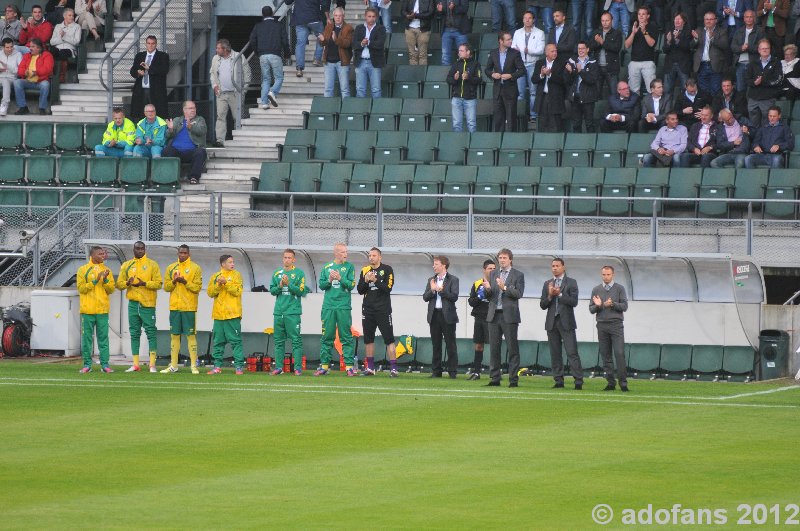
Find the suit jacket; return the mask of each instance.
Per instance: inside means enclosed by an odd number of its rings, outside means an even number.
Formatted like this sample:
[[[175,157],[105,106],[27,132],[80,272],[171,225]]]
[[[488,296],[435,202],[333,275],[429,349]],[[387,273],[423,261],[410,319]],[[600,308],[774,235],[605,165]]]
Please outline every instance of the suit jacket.
[[[386,37],[386,30],[384,26],[376,24],[371,33],[370,40],[367,47],[369,48],[371,64],[376,68],[384,68],[386,61],[385,53]],[[360,24],[355,29],[353,33],[352,45],[353,51],[352,59],[355,66],[358,67],[362,60],[361,54],[363,50],[362,41],[366,35],[366,28],[364,24]]]
[[[702,127],[702,122],[698,122],[692,125],[689,131],[687,143],[686,153],[691,153],[695,149],[702,149],[698,142],[699,134]],[[717,131],[717,121],[712,121],[709,131],[709,138],[706,146],[712,146],[712,152],[716,149]]]
[[[698,120],[693,116],[705,106],[711,104],[711,98],[704,93],[698,90],[693,103],[686,95],[685,89],[680,92],[674,104],[675,108],[674,109],[678,114],[680,122],[688,128]],[[682,110],[688,107],[692,108],[691,114],[684,114]]]
[[[555,38],[556,32],[555,26],[552,27],[546,38],[546,44],[555,44],[557,47],[558,55],[560,56],[569,57],[576,53],[578,37],[576,32],[572,25],[565,22],[563,29],[557,42]]]
[[[561,290],[561,294],[558,298],[559,318],[563,329],[570,330],[577,329],[577,325],[574,314],[574,309],[578,303],[578,286],[576,280],[565,275],[562,281]],[[556,308],[556,298],[550,299],[548,295],[548,288],[553,279],[551,278],[544,282],[540,302],[540,308],[547,311],[545,326],[545,330],[553,330],[556,326],[556,318],[555,314]]]
[[[491,79],[494,83],[493,99],[518,97],[517,79],[522,76],[526,75],[527,71],[519,51],[512,48],[506,49],[506,57],[502,70],[500,66],[499,48],[491,51],[484,71],[487,81]],[[512,79],[501,83],[501,80],[492,79],[491,76],[494,72],[512,74]]]
[[[745,93],[734,90],[729,105],[729,109],[737,120],[741,121],[741,118],[749,118],[749,113],[747,107],[747,101]],[[712,103],[712,108],[715,117],[718,117],[719,111],[725,107],[724,103],[725,101],[724,96],[721,92],[714,97]]]
[[[671,97],[665,94],[660,98],[658,114],[656,116],[657,123],[659,127],[664,125],[665,114],[673,110]],[[647,94],[642,100],[640,117],[642,120],[646,119],[646,115],[650,113],[654,113],[654,103],[652,94]]]
[[[759,100],[765,100],[776,98],[780,91],[783,83],[783,70],[780,61],[773,57],[771,57],[766,67],[762,67],[760,59],[748,64],[745,77],[748,86],[747,93],[748,99]],[[758,77],[762,77],[761,83],[756,86],[755,81]]]
[[[638,94],[632,92],[630,98],[624,100],[620,98],[618,94],[611,95],[608,99],[608,103],[606,115],[611,114],[617,114],[624,115],[625,119],[625,123],[631,123],[631,121],[637,121],[640,116],[640,98]]]
[[[734,16],[735,18],[735,24],[737,28],[744,25],[742,17],[745,11],[754,9],[752,0],[737,0],[736,3]],[[728,6],[728,0],[717,0],[717,5],[716,12],[720,24],[724,26],[729,26],[728,21],[728,17],[724,14],[723,9]]]
[[[606,54],[606,66],[607,72],[614,75],[618,74],[620,67],[620,53],[623,43],[623,37],[621,31],[612,27],[612,29],[607,33],[602,45],[595,40],[596,35],[602,36],[602,28],[593,32],[589,44],[590,50],[595,58],[599,58],[601,49],[605,50]]]
[[[751,63],[757,61],[759,57],[757,49],[757,43],[765,37],[763,30],[757,24],[751,32],[747,40],[748,48],[747,52]],[[738,64],[739,60],[739,56],[742,52],[742,47],[745,43],[746,28],[743,24],[734,33],[730,45],[734,64]]]
[[[432,19],[436,10],[436,4],[433,0],[404,0],[402,7],[402,17],[406,24],[412,22],[405,18],[406,14],[413,13],[414,5],[419,1],[419,11],[416,17],[420,22],[420,31],[425,32],[431,31],[431,25]]]
[[[459,323],[455,304],[459,295],[459,279],[448,272],[445,276],[443,283],[443,289],[440,294],[442,301],[442,311],[446,323],[451,324]],[[430,289],[430,281],[435,279],[435,275],[427,279],[422,299],[428,303],[427,320],[430,325],[435,308],[437,294]]]
[[[709,58],[713,72],[720,73],[725,68],[729,46],[729,42],[726,28],[718,23],[713,31],[709,48]],[[706,32],[703,27],[698,30],[698,38],[695,42],[694,61],[694,72],[698,72],[701,64],[701,61],[706,39]]]
[[[737,146],[728,140],[724,124],[718,124],[716,131],[716,149],[721,154],[750,154],[750,134],[743,131],[741,136],[742,142]]]
[[[773,13],[774,27],[776,34],[781,37],[785,37],[786,33],[787,20],[790,13],[790,0],[776,0],[776,7]],[[756,16],[759,17],[762,29],[766,32],[766,26],[768,18],[768,13],[764,12],[764,6],[765,0],[759,0],[756,11]]]
[[[498,301],[502,296],[502,315],[504,323],[520,323],[521,319],[518,300],[523,297],[525,287],[524,274],[520,271],[512,267],[509,272],[506,279],[506,291],[501,291],[497,285],[497,279],[500,278],[500,271],[497,269],[490,274],[489,282],[491,289],[489,295],[489,299],[487,315],[487,321],[491,322],[494,318]]]
[[[553,71],[548,82],[548,92],[551,97],[543,98],[544,92],[545,78],[540,78],[540,72],[546,65],[546,59],[542,58],[536,62],[533,73],[531,77],[532,82],[538,83],[537,94],[535,105],[537,113],[556,114],[562,114],[566,112],[566,108],[564,102],[569,81],[565,67],[566,59],[557,56],[553,64]]]
[[[665,70],[669,70],[673,64],[677,64],[680,71],[691,75],[692,61],[692,54],[693,38],[690,29],[687,24],[678,35],[677,40],[674,35],[667,42],[667,34],[665,33],[663,44],[663,51],[665,54],[665,62],[664,64]],[[669,34],[673,33],[670,30]]]
[[[150,100],[156,108],[157,116],[163,117],[168,116],[167,85],[167,77],[170,59],[166,52],[157,49],[149,67]],[[142,51],[136,54],[130,72],[135,81],[132,93],[131,106],[131,118],[135,123],[143,117],[144,97],[142,86],[143,77],[138,74],[142,63],[146,61],[147,51]]]
[[[601,91],[600,87],[601,75],[600,68],[596,60],[590,59],[579,73],[576,68],[577,62],[577,57],[569,59],[569,63],[572,65],[573,71],[565,73],[565,81],[568,81],[568,96],[574,99],[574,95],[579,96],[581,103],[593,103],[599,100]],[[577,95],[575,89],[579,77],[581,81]]]

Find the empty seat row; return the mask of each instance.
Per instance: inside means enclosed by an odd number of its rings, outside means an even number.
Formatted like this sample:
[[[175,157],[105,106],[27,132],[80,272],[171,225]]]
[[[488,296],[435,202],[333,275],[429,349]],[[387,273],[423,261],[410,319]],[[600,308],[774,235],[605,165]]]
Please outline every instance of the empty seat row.
[[[17,153],[22,151],[70,154],[89,153],[94,153],[94,146],[101,143],[106,124],[90,123],[15,122],[5,121],[0,123],[0,155]]]

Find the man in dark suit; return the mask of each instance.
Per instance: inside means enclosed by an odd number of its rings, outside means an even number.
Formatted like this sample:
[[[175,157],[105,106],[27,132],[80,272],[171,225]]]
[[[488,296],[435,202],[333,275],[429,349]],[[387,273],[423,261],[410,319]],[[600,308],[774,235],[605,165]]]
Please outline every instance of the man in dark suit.
[[[547,333],[551,357],[551,362],[555,384],[553,388],[564,388],[564,369],[562,355],[562,345],[567,354],[571,372],[574,378],[576,390],[581,390],[583,385],[583,372],[577,349],[576,331],[577,326],[574,314],[574,309],[578,303],[578,286],[576,280],[566,276],[564,260],[556,257],[551,263],[553,278],[544,282],[540,302],[540,308],[547,311],[545,326]]]
[[[565,22],[566,18],[564,12],[560,10],[554,10],[553,15],[554,25],[547,34],[546,44],[555,44],[559,55],[565,58],[572,56],[576,51],[577,42],[578,40],[576,30]]]
[[[512,36],[508,31],[501,31],[498,35],[498,49],[491,50],[485,70],[486,77],[494,80],[493,95],[493,131],[498,132],[515,130],[516,110],[518,95],[517,79],[527,73],[519,50],[511,48]]]
[[[679,12],[674,17],[672,30],[666,32],[662,50],[665,55],[663,75],[665,93],[673,98],[675,88],[682,89],[687,79],[692,75],[692,47],[694,43],[692,32],[685,13]]]
[[[641,110],[639,125],[639,132],[647,132],[660,129],[665,123],[666,114],[672,110],[672,101],[669,95],[664,95],[664,87],[662,81],[657,78],[652,81],[650,85],[650,93],[642,99]]]
[[[713,96],[718,93],[722,74],[727,62],[729,47],[729,39],[725,28],[717,23],[717,15],[712,12],[706,12],[704,16],[703,27],[692,32],[695,48],[693,61],[694,71],[697,75],[698,83],[702,91]]]
[[[700,112],[700,121],[692,125],[688,137],[687,148],[685,152],[680,155],[680,167],[689,168],[692,164],[699,163],[701,168],[706,168],[710,166],[711,162],[717,155],[716,149],[717,125],[714,119],[714,115],[710,106],[705,106]]]
[[[737,91],[734,87],[734,81],[730,78],[723,78],[721,85],[721,92],[712,99],[712,109],[716,117],[722,109],[727,109],[732,113],[736,120],[741,123],[742,119],[749,118],[747,107],[747,99],[744,91]]]
[[[609,97],[608,102],[607,112],[604,118],[601,122],[600,131],[606,133],[621,130],[630,133],[635,132],[640,115],[640,98],[638,94],[632,93],[628,83],[624,81],[619,81],[617,87],[617,93]]]
[[[620,68],[620,51],[622,47],[623,38],[620,30],[613,27],[613,18],[611,13],[605,12],[600,19],[601,27],[591,35],[590,43],[590,50],[600,66],[603,77],[603,81],[607,87],[609,96],[615,92]]]
[[[157,38],[150,34],[146,39],[146,50],[136,54],[130,72],[135,81],[132,93],[130,119],[137,124],[144,116],[144,105],[153,104],[156,109],[156,115],[160,117],[169,116],[167,94],[167,77],[170,59],[168,54],[157,49]]]
[[[557,49],[555,44],[547,44],[545,48],[545,57],[537,61],[531,78],[532,82],[538,83],[536,104],[535,104],[538,117],[537,132],[562,132],[561,122],[562,116],[566,111],[565,107],[566,85],[568,81],[567,72],[565,68],[566,58],[558,57]]]
[[[733,38],[733,33],[740,27],[744,26],[743,16],[746,11],[754,8],[753,4],[751,0],[735,0],[733,9],[731,8],[729,0],[717,0],[717,15],[721,25],[726,27],[729,40]]]
[[[356,87],[357,97],[367,97],[367,85],[369,82],[371,98],[382,98],[381,86],[382,78],[382,69],[385,65],[385,47],[387,32],[385,27],[377,25],[377,18],[379,14],[377,8],[370,7],[365,10],[364,23],[356,27],[353,33],[352,45],[353,51],[353,63],[355,67]]]
[[[683,90],[676,99],[674,109],[678,114],[681,123],[688,129],[699,120],[700,110],[711,103],[712,99],[707,95],[698,89],[697,83],[693,78],[689,78],[686,82]]]
[[[524,294],[524,274],[512,267],[513,253],[508,249],[503,248],[498,253],[499,268],[491,272],[488,281],[484,281],[483,288],[489,299],[487,318],[491,346],[490,369],[490,381],[487,386],[499,386],[501,378],[501,342],[504,337],[507,342],[509,387],[518,387],[518,375],[520,364],[520,360],[518,340],[518,328],[521,321],[518,301]]]
[[[570,80],[569,96],[572,102],[572,131],[578,133],[583,132],[582,128],[584,123],[588,134],[596,132],[594,117],[594,106],[600,95],[600,87],[601,77],[600,68],[596,61],[590,58],[588,54],[588,44],[584,41],[580,41],[577,46],[578,53],[576,57],[570,58],[565,66],[567,73],[566,78]]]
[[[427,320],[429,324],[432,344],[432,378],[441,378],[443,373],[442,362],[442,339],[444,339],[448,358],[448,371],[450,379],[455,379],[457,374],[458,358],[456,340],[456,324],[459,322],[455,304],[459,295],[459,279],[448,273],[449,259],[445,256],[435,256],[433,263],[434,276],[428,279],[422,299],[428,303]]]

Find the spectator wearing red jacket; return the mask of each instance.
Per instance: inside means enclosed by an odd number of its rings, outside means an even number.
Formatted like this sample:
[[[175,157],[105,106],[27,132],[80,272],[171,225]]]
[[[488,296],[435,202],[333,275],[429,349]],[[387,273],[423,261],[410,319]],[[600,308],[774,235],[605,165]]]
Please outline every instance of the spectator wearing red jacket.
[[[52,24],[44,19],[44,13],[41,5],[34,5],[32,8],[32,14],[27,20],[23,18],[20,21],[22,27],[19,37],[19,43],[18,52],[25,54],[30,51],[29,44],[32,39],[39,39],[45,45],[49,45],[54,29]]]
[[[20,115],[29,114],[25,94],[26,89],[39,90],[39,114],[48,115],[52,113],[48,108],[48,103],[50,88],[50,80],[54,67],[54,59],[50,52],[43,50],[43,44],[41,40],[34,38],[29,41],[30,52],[24,55],[18,69],[18,78],[14,83],[14,89],[16,101],[18,108],[15,114]]]

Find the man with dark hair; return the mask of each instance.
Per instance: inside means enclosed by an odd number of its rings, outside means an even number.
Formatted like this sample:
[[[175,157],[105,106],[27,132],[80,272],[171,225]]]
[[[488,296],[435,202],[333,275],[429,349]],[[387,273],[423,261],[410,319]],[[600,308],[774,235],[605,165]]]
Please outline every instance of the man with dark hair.
[[[468,35],[470,31],[471,24],[468,16],[469,4],[468,0],[438,0],[436,3],[436,10],[437,16],[443,16],[442,31],[442,66],[450,65],[454,60],[454,49],[463,44],[468,43]]]
[[[473,335],[473,339],[475,354],[474,361],[471,371],[468,375],[469,380],[478,380],[482,369],[484,346],[489,340],[489,327],[486,317],[488,312],[489,296],[484,287],[484,283],[489,281],[489,277],[496,268],[495,262],[490,259],[483,261],[483,276],[474,282],[471,288],[468,302],[472,309],[471,314],[474,320]]]
[[[362,327],[366,354],[364,376],[374,375],[375,333],[376,329],[380,330],[386,349],[386,357],[390,364],[390,377],[394,378],[398,376],[392,318],[391,300],[390,296],[394,283],[393,269],[389,265],[382,263],[382,253],[376,246],[369,250],[368,258],[369,263],[361,269],[357,289],[358,293],[363,295],[362,310]]]
[[[22,60],[22,55],[15,48],[13,40],[9,37],[5,37],[2,41],[2,52],[0,55],[0,81],[3,90],[2,99],[2,103],[0,103],[0,116],[6,116],[11,99],[13,86],[17,77],[18,67]]]
[[[357,26],[353,33],[353,61],[356,71],[356,87],[357,97],[367,97],[367,84],[369,83],[372,98],[380,98],[382,94],[381,86],[382,76],[382,69],[385,65],[385,47],[387,31],[385,27],[377,25],[378,10],[372,6],[365,10],[365,23]]]
[[[302,373],[303,343],[301,333],[302,299],[310,291],[306,286],[304,272],[296,267],[296,252],[292,249],[284,249],[282,256],[282,267],[273,272],[269,289],[270,293],[276,297],[273,312],[274,324],[274,350],[276,358],[276,367],[271,374],[276,376],[283,373],[278,356],[286,352],[285,347],[287,338],[291,342],[294,365],[294,374],[299,377]]]
[[[599,64],[603,78],[603,82],[608,89],[608,94],[614,94],[617,85],[620,67],[620,50],[622,49],[623,39],[622,33],[613,26],[613,18],[612,14],[606,11],[600,16],[600,27],[593,33],[589,42],[591,51]]]
[[[666,113],[672,110],[672,101],[669,94],[665,94],[662,80],[657,78],[652,81],[650,85],[650,93],[645,96],[642,100],[639,127],[639,132],[647,132],[659,129],[664,123]]]
[[[625,42],[625,46],[631,50],[631,59],[628,67],[630,88],[633,93],[638,95],[643,77],[647,91],[649,88],[649,83],[656,77],[655,50],[659,35],[659,30],[654,24],[650,24],[650,9],[644,5],[637,9],[637,21],[633,23],[631,31]]]
[[[280,92],[284,77],[283,69],[284,57],[289,57],[291,53],[288,37],[282,22],[275,20],[273,16],[273,8],[265,5],[262,9],[262,20],[254,26],[249,38],[250,47],[258,54],[262,74],[261,91],[261,100],[260,104],[262,109],[268,109],[270,104],[275,107],[279,106],[276,97]],[[302,73],[302,69],[297,71]]]
[[[726,66],[729,44],[729,39],[724,27],[717,24],[717,15],[711,11],[704,14],[704,24],[700,31],[696,30],[692,32],[695,47],[694,58],[694,67],[700,88],[704,92],[713,96],[719,92],[722,73]]]
[[[794,136],[790,128],[781,121],[781,111],[779,107],[775,106],[769,108],[767,116],[767,123],[758,128],[752,143],[752,153],[745,158],[745,167],[750,169],[765,165],[775,169],[784,167],[784,153],[794,150]]]
[[[210,74],[212,87],[216,100],[215,147],[223,147],[228,132],[227,123],[227,118],[229,111],[235,117],[239,110],[239,94],[236,87],[246,86],[249,82],[250,76],[249,62],[242,56],[242,60],[237,60],[239,53],[232,50],[230,42],[226,39],[219,39],[216,44],[215,53],[211,61]]]
[[[513,268],[513,254],[509,249],[503,248],[498,253],[498,260],[499,268],[490,273],[488,280],[484,281],[483,288],[489,299],[486,319],[489,324],[489,333],[491,345],[490,362],[490,381],[487,386],[499,386],[501,378],[501,344],[505,337],[508,354],[508,367],[509,387],[518,387],[520,361],[518,339],[518,330],[521,320],[518,301],[523,297],[525,284],[524,275],[521,271]]]
[[[547,34],[546,40],[546,44],[555,44],[559,55],[566,58],[572,56],[576,51],[576,47],[578,39],[576,30],[570,25],[565,24],[566,18],[564,12],[557,8],[553,13],[553,17],[554,25]]]
[[[711,103],[711,97],[699,90],[697,83],[693,78],[688,78],[685,84],[685,90],[681,91],[675,102],[675,109],[678,113],[680,122],[688,129],[699,120],[701,109]]]
[[[129,73],[135,80],[132,91],[131,104],[131,119],[136,123],[143,118],[143,110],[145,105],[149,103],[155,105],[157,115],[163,117],[168,116],[167,77],[169,70],[170,59],[168,54],[157,49],[158,39],[153,35],[148,35],[145,41],[146,50],[136,54]]]
[[[710,106],[704,106],[700,112],[700,119],[697,123],[693,124],[689,131],[686,151],[680,155],[680,167],[690,167],[692,164],[699,163],[701,168],[707,168],[716,155],[717,124],[715,122],[713,112]]]
[[[169,366],[160,372],[165,374],[177,372],[182,335],[186,335],[192,374],[199,374],[197,362],[196,315],[198,303],[198,295],[203,286],[201,267],[191,260],[189,248],[186,244],[179,246],[177,253],[178,261],[171,264],[165,269],[164,284],[164,290],[170,294],[170,312],[169,316],[170,324],[171,346],[170,351],[171,361]]]
[[[601,270],[602,283],[593,288],[589,306],[589,312],[596,315],[596,324],[598,335],[599,350],[608,384],[603,391],[613,391],[616,386],[614,374],[614,362],[616,362],[616,370],[621,392],[628,392],[624,339],[623,314],[628,309],[628,302],[625,287],[614,282],[614,268],[609,265],[604,265]],[[612,361],[612,348],[614,356]]]
[[[572,131],[578,133],[583,132],[582,128],[585,123],[586,133],[595,133],[594,113],[595,103],[600,98],[600,85],[601,75],[599,66],[596,61],[590,58],[588,54],[588,44],[582,40],[577,44],[577,56],[569,60],[565,66],[571,87],[569,93],[572,97]]]
[[[442,362],[442,340],[444,340],[448,359],[448,373],[451,380],[457,377],[458,357],[456,339],[456,325],[459,321],[455,304],[459,295],[459,278],[447,272],[450,264],[448,257],[440,255],[434,257],[433,264],[434,276],[428,279],[423,295],[423,300],[428,303],[427,318],[430,328],[432,347],[432,378],[441,378],[443,373]]]
[[[487,78],[494,80],[493,93],[493,131],[498,132],[504,131],[509,132],[515,131],[516,111],[518,92],[517,79],[527,73],[519,51],[511,48],[512,36],[509,31],[501,31],[498,35],[498,48],[491,51],[484,72]]]
[[[295,60],[296,64],[296,77],[302,77],[305,66],[305,51],[311,35],[317,36],[323,32],[325,20],[327,22],[330,3],[319,0],[285,0],[287,5],[294,5],[291,19],[291,23],[296,32]],[[312,66],[321,67],[322,47],[317,40]]]
[[[94,334],[96,333],[102,371],[106,373],[114,372],[109,365],[110,358],[108,333],[109,295],[115,290],[115,284],[112,272],[104,263],[105,257],[105,251],[102,247],[94,246],[90,248],[90,257],[89,262],[78,269],[76,274],[77,288],[79,294],[81,327],[82,334],[81,347],[83,366],[79,373],[85,374],[92,371],[92,359],[94,340]]]
[[[211,276],[207,289],[208,296],[213,299],[212,317],[214,321],[213,326],[213,352],[214,366],[206,374],[213,375],[222,373],[223,358],[226,344],[230,343],[233,351],[235,371],[236,375],[243,375],[244,359],[241,334],[242,300],[243,282],[241,274],[235,270],[234,258],[228,254],[220,255],[220,271]]]
[[[721,91],[712,99],[712,109],[716,115],[723,109],[728,109],[739,121],[743,118],[748,118],[747,101],[744,91],[739,91],[735,88],[733,79],[727,77],[722,79],[721,86]]]
[[[29,113],[26,99],[25,90],[39,90],[39,115],[46,115],[52,114],[48,107],[50,88],[50,80],[54,67],[54,59],[49,51],[44,50],[42,42],[35,37],[29,41],[30,52],[24,55],[18,67],[17,74],[19,78],[14,83],[14,88],[16,103],[19,108],[15,115],[25,115]]]
[[[553,388],[564,388],[564,369],[562,355],[562,346],[567,355],[576,390],[582,390],[583,382],[583,372],[577,349],[576,331],[577,326],[574,314],[574,309],[578,303],[578,286],[576,280],[566,276],[564,259],[560,258],[554,258],[551,263],[553,278],[544,282],[540,302],[541,309],[547,311],[545,323],[550,351],[553,376],[555,383]]]
[[[28,53],[28,44],[31,40],[36,39],[40,40],[43,46],[49,45],[53,32],[53,24],[45,19],[43,10],[41,5],[36,4],[31,7],[31,15],[27,20],[23,18],[20,20],[21,28],[19,37],[20,53]]]
[[[687,79],[691,76],[693,63],[692,50],[694,43],[692,29],[689,25],[685,13],[679,12],[674,16],[673,27],[671,31],[666,32],[662,51],[665,55],[664,70],[664,92],[668,96],[673,98],[675,87],[683,88]]]
[[[482,81],[480,65],[471,55],[470,44],[460,44],[458,50],[458,59],[451,67],[447,76],[447,81],[451,88],[451,110],[453,131],[459,132],[464,130],[464,125],[466,121],[466,130],[471,133],[477,130],[477,94]]]
[[[650,152],[644,155],[641,161],[642,167],[655,167],[660,165],[662,167],[679,166],[680,162],[680,155],[686,150],[688,135],[686,127],[679,123],[677,112],[671,111],[665,115],[665,124],[659,129],[657,134],[650,146]]]

